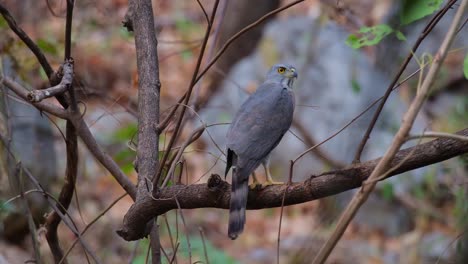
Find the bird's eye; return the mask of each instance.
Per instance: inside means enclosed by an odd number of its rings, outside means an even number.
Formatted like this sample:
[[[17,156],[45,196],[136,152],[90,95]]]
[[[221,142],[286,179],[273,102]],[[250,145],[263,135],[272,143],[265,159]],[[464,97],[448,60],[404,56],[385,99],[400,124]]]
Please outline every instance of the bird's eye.
[[[283,67],[279,67],[277,71],[279,72],[277,73],[283,74],[285,72],[285,68]]]

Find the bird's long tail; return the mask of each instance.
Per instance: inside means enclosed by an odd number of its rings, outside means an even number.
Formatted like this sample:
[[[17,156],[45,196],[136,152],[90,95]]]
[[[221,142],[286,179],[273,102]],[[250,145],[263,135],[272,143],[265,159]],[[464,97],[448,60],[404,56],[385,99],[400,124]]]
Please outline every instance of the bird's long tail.
[[[242,169],[236,168],[233,169],[231,194],[230,203],[229,223],[228,230],[228,234],[231,239],[236,239],[240,233],[242,233],[246,219],[246,209],[248,194],[248,176],[242,175]]]

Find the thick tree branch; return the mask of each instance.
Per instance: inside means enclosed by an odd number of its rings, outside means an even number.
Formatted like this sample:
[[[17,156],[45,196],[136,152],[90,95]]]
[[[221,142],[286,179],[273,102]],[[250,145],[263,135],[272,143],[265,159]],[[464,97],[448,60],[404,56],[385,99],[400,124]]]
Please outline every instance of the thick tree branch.
[[[138,109],[139,113],[138,128],[138,144],[137,148],[138,166],[138,179],[137,200],[147,195],[145,180],[153,178],[156,173],[159,166],[158,159],[158,140],[159,136],[157,132],[154,128],[159,122],[159,110],[160,90],[161,84],[159,78],[159,71],[157,51],[157,42],[151,1],[131,1],[134,10],[132,19],[135,35],[135,41],[139,79],[138,96]]]
[[[158,42],[157,42],[152,3],[151,0],[142,0],[140,1],[130,1],[129,4],[133,11],[126,19],[132,23],[127,25],[132,25],[135,35],[135,44],[137,59],[137,67],[139,79],[138,84],[138,142],[137,149],[138,171],[138,178],[136,198],[136,203],[149,196],[148,184],[145,184],[147,179],[151,181],[158,171],[159,163],[159,132],[155,128],[159,122],[160,94],[161,83],[159,77],[159,69],[157,49]],[[152,263],[160,263],[161,259],[158,228],[156,225],[153,225],[150,234],[150,241],[152,256]],[[143,224],[146,226],[149,221]]]
[[[148,196],[132,206],[124,219],[123,226],[117,233],[126,240],[135,240],[141,238],[144,234],[144,226],[152,218],[178,208],[175,198],[176,196],[182,209],[209,208],[229,208],[230,192],[230,185],[217,175],[212,175],[207,184],[185,185],[178,185],[161,189],[157,201]],[[359,164],[352,165],[344,169],[327,172],[317,176],[313,175],[308,179],[302,182],[292,183],[289,188],[283,205],[293,205],[310,201],[337,194],[360,186],[369,176],[381,159],[376,159]],[[391,173],[388,177],[446,160],[468,152],[468,143],[448,138],[441,138],[410,148],[399,151],[389,166],[393,167],[406,159],[399,167]],[[284,191],[287,185],[273,185],[249,191],[247,209],[254,209],[281,207]],[[468,136],[468,127],[456,134]],[[407,157],[411,152],[411,156]]]

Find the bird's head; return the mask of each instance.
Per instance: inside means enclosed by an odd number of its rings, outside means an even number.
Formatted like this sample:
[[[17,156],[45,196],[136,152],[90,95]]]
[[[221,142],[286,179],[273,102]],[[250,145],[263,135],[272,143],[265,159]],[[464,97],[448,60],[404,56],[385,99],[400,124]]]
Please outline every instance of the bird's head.
[[[288,64],[276,64],[271,68],[267,74],[266,79],[268,81],[278,82],[290,88],[292,88],[293,83],[298,76],[296,69],[296,68]]]

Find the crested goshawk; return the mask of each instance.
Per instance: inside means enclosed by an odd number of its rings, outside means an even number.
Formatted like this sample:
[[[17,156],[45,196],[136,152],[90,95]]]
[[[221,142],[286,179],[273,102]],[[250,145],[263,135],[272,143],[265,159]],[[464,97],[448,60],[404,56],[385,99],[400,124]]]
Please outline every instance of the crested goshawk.
[[[290,65],[284,64],[277,64],[270,69],[263,84],[243,103],[233,120],[227,134],[227,164],[225,174],[233,167],[228,234],[231,239],[235,239],[243,230],[245,222],[245,215],[248,193],[248,178],[261,163],[265,169],[268,185],[273,183],[268,167],[270,153],[278,144],[290,127],[292,122],[295,103],[292,87],[294,81],[297,77],[296,69]]]

